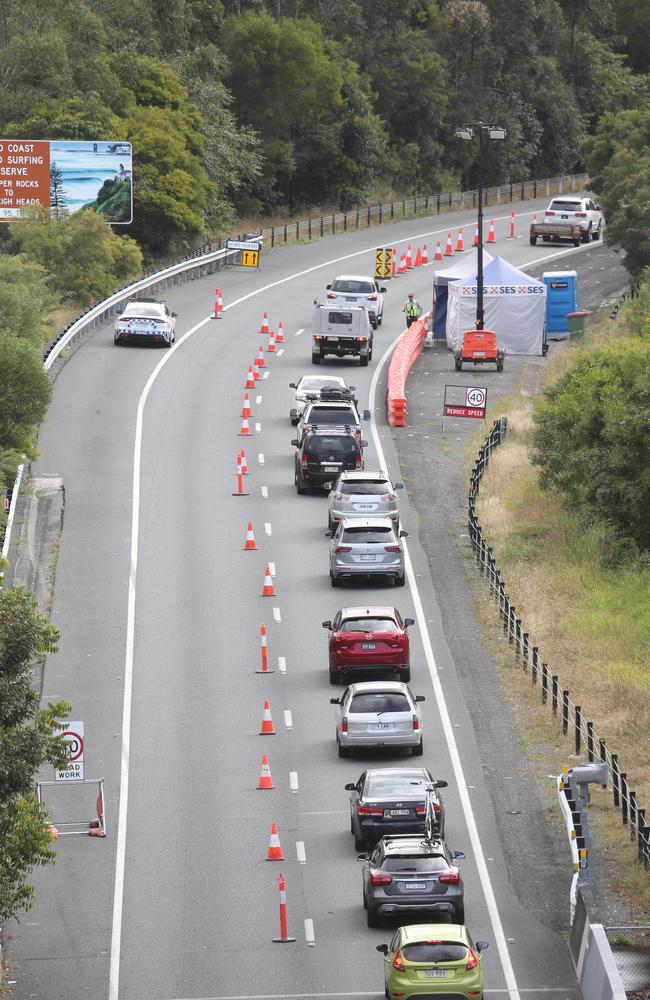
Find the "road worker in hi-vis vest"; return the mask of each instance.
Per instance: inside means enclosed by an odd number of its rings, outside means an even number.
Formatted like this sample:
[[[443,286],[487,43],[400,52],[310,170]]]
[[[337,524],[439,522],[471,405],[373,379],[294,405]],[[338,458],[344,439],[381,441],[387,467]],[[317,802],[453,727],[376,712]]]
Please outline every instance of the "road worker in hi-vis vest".
[[[422,311],[420,304],[415,300],[413,292],[409,292],[408,297],[402,308],[402,312],[404,312],[406,316],[407,328],[416,320],[418,319]]]

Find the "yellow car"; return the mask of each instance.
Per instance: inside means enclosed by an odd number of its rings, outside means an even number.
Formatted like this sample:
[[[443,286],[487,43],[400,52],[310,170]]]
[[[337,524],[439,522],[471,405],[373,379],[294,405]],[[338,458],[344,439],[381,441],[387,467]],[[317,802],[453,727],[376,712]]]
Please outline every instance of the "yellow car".
[[[488,947],[488,943],[484,941],[473,942],[465,925],[444,924],[420,924],[403,926],[396,929],[390,944],[377,945],[377,950],[385,955],[385,992],[388,1000],[409,1000],[413,997],[444,995],[473,1000],[482,1000],[484,984],[480,953]]]

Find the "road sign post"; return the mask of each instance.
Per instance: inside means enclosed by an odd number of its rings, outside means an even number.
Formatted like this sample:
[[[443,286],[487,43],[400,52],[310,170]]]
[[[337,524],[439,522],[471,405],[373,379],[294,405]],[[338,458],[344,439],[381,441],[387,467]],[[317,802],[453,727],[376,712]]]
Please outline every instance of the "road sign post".
[[[227,250],[238,251],[238,255],[233,259],[229,259],[228,263],[237,266],[252,267],[256,268],[259,267],[260,245],[260,241],[227,240]]]
[[[392,276],[393,248],[376,248],[375,255],[375,278],[380,279],[390,279]]]
[[[66,767],[55,770],[55,781],[71,782],[84,780],[84,721],[69,722],[64,726],[60,728],[59,733],[68,745],[68,763]]]
[[[444,431],[444,422],[446,417],[478,419],[485,421],[487,402],[487,387],[454,385],[445,385],[445,392],[443,408],[442,427]]]

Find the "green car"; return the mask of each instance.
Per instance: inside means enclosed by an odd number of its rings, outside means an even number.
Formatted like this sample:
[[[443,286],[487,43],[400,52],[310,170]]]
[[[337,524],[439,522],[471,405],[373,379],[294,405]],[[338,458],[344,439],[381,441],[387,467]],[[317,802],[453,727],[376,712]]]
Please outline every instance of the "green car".
[[[397,929],[389,945],[378,945],[376,949],[385,955],[385,994],[388,1000],[409,1000],[413,997],[444,995],[462,1000],[483,1000],[484,977],[479,953],[489,946],[486,941],[478,941],[474,944],[465,926],[444,923],[439,924],[421,924],[402,926]]]

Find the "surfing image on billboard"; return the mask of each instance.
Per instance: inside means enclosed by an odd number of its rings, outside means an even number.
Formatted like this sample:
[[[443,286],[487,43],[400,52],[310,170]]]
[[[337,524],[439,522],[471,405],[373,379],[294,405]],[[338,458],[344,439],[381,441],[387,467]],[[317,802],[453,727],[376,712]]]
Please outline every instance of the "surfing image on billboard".
[[[72,213],[82,208],[91,208],[104,216],[112,224],[129,224],[132,220],[132,145],[127,142],[103,141],[61,141],[51,140],[50,144],[50,208],[53,214]]]

